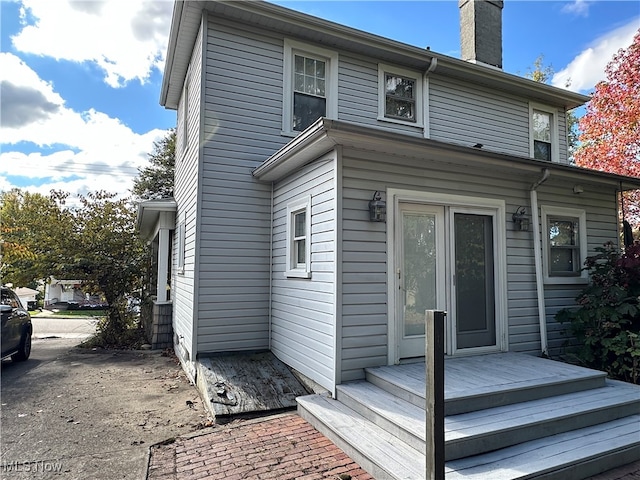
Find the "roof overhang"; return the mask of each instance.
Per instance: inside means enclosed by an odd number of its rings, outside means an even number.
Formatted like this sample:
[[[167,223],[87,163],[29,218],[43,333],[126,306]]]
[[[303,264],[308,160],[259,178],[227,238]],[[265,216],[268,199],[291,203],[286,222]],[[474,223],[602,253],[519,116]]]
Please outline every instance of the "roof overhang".
[[[177,208],[177,202],[172,198],[166,198],[162,199],[142,201],[138,206],[138,211],[136,225],[141,237],[146,240],[150,240],[154,238],[158,230],[162,228],[171,229],[175,229],[175,219]]]
[[[272,155],[253,171],[253,176],[262,181],[276,182],[339,146],[345,151],[350,148],[386,154],[390,157],[409,157],[427,159],[431,162],[445,163],[454,166],[482,167],[506,175],[530,176],[533,181],[540,175],[541,170],[548,169],[556,180],[580,181],[585,184],[607,185],[624,190],[640,189],[640,178],[623,176],[580,167],[537,160],[527,157],[515,156],[432,140],[336,120],[320,119],[290,142]]]
[[[492,67],[475,64],[358,30],[266,2],[253,0],[189,0],[191,1],[175,1],[161,93],[160,104],[171,110],[177,108],[192,51],[200,26],[203,12],[221,18],[238,21],[248,25],[253,25],[329,48],[343,50],[372,57],[382,62],[393,63],[436,75],[440,75],[484,85],[498,90],[515,94],[556,107],[574,108],[587,102],[590,97],[510,74]]]

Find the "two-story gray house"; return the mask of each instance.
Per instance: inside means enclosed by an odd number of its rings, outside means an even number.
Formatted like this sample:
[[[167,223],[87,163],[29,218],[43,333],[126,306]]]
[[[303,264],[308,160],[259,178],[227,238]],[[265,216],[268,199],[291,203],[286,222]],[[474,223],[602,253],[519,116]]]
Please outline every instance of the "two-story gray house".
[[[606,241],[619,242],[617,198],[621,190],[640,187],[638,180],[582,169],[569,164],[565,112],[588,101],[588,97],[502,72],[501,1],[460,0],[462,60],[363,32],[261,1],[193,1],[175,3],[160,104],[177,112],[175,198],[141,205],[140,225],[160,250],[161,285],[170,269],[170,293],[159,287],[158,308],[170,305],[176,352],[191,378],[197,376],[198,360],[211,353],[270,350],[280,360],[336,395],[340,386],[364,379],[367,368],[409,364],[425,357],[424,311],[446,310],[445,351],[449,359],[497,358],[509,351],[515,358],[552,363],[535,357],[558,352],[565,338],[553,315],[571,304],[589,279],[581,268],[585,257]],[[622,454],[606,454],[617,463],[631,461],[640,448],[625,446]],[[368,466],[379,478],[387,478],[383,467]],[[584,475],[605,468],[601,465],[575,474]],[[489,39],[476,36],[479,31],[491,33]]]

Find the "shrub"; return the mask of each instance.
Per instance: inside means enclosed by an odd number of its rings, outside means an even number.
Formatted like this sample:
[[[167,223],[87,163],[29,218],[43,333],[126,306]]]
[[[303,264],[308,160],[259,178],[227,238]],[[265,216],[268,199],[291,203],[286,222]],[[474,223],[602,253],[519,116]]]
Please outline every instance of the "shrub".
[[[573,346],[571,352],[583,365],[607,372],[610,377],[638,384],[640,373],[640,243],[627,247],[625,253],[620,253],[613,244],[609,243],[596,249],[598,253],[585,261],[585,268],[590,273],[590,283],[576,299],[578,308],[560,310],[555,318],[562,323],[569,322],[569,331],[576,339],[578,344]]]

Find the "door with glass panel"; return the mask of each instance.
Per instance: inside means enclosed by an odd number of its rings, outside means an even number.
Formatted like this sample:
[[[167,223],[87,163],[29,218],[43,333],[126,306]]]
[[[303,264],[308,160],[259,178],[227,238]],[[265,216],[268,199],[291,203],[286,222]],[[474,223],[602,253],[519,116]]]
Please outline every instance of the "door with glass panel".
[[[491,351],[497,349],[496,283],[497,279],[495,229],[496,221],[495,212],[470,208],[400,203],[397,244],[399,253],[396,265],[397,302],[398,308],[396,334],[398,338],[398,359],[424,357],[425,312],[432,309],[446,310],[447,354],[454,354],[463,350]]]
[[[451,269],[453,273],[452,282],[452,306],[450,314],[455,333],[455,350],[475,348],[491,348],[497,345],[496,324],[496,276],[494,242],[494,215],[466,210],[458,211],[453,209],[450,213],[451,223],[451,238],[449,242],[452,246]]]
[[[444,207],[415,204],[401,203],[398,229],[400,234],[398,243],[399,257],[397,262],[396,279],[398,294],[398,313],[397,332],[400,358],[424,357],[425,349],[425,311],[432,309],[445,309],[445,291],[446,287],[445,270],[444,231]]]

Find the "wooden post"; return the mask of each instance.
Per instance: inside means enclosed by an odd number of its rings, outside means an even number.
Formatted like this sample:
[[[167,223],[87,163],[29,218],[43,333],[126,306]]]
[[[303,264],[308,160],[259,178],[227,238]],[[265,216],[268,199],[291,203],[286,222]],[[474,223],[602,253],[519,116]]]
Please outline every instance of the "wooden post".
[[[444,480],[445,476],[444,405],[444,320],[447,312],[428,310],[426,314],[425,332],[426,344],[425,348],[426,382],[426,480]]]

